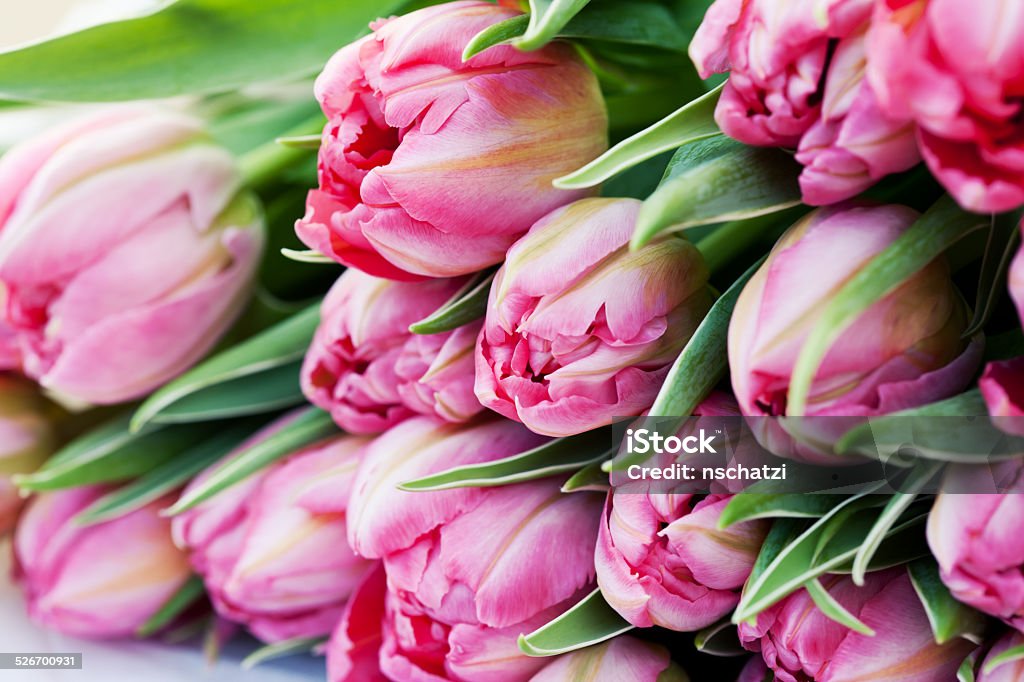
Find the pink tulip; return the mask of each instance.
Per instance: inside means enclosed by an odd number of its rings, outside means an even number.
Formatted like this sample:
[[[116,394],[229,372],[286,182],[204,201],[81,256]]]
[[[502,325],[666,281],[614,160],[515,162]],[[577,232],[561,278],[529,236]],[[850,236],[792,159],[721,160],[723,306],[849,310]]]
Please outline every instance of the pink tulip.
[[[21,495],[11,479],[14,475],[32,472],[54,451],[57,443],[56,433],[48,417],[53,410],[31,385],[11,375],[0,374],[0,534],[5,534],[12,529],[23,501]]]
[[[774,681],[773,677],[768,677],[770,672],[763,660],[760,656],[756,655],[749,660],[742,670],[739,677],[737,678],[737,682],[765,682],[766,679]]]
[[[1001,618],[1018,629],[1024,631],[1024,549],[1018,540],[1024,528],[1024,497],[1018,493],[1004,494],[943,494],[938,497],[929,517],[927,534],[929,545],[939,564],[943,581],[957,599],[993,616]]]
[[[699,252],[689,241],[673,236],[662,238],[633,253],[628,247],[641,203],[631,199],[589,199],[558,210],[536,223],[510,250],[492,285],[484,327],[476,352],[476,395],[485,406],[540,433],[555,436],[576,434],[611,423],[613,418],[639,415],[652,404],[671,365],[710,306],[711,295],[707,286],[708,270]]]
[[[1024,67],[1024,44],[1016,38],[1024,32],[1024,6],[1015,2],[974,2],[970,0],[879,0],[868,38],[868,76],[883,112],[892,118],[912,121],[918,128],[918,145],[931,171],[965,209],[984,213],[1010,210],[1024,203],[1024,138],[1020,133],[1020,120],[1024,107],[1021,101],[1021,74]]]
[[[75,636],[98,638],[129,636],[154,615],[189,577],[190,571],[185,555],[177,550],[171,540],[170,522],[158,514],[166,500],[156,502],[113,520],[85,527],[79,526],[72,518],[109,490],[96,486],[40,494],[29,503],[18,524],[14,542],[17,577],[26,595],[30,616],[41,625]]]
[[[409,333],[409,326],[428,316],[452,297],[465,283],[465,278],[404,283],[374,277],[355,270],[348,270],[339,279],[322,304],[322,320],[302,369],[302,388],[310,401],[329,412],[340,427],[354,433],[378,433],[416,413],[434,415],[452,422],[465,421],[484,409],[474,397],[472,348],[480,325],[473,324],[442,334],[419,336]]]
[[[238,193],[240,179],[230,154],[208,142],[199,122],[179,114],[139,108],[117,108],[71,123],[13,149],[0,160],[0,291],[6,289],[5,323],[12,328],[25,372],[55,393],[77,403],[115,403],[141,397],[189,367],[210,349],[245,304],[263,245],[260,212],[252,196]]]
[[[859,29],[870,16],[872,0],[716,0],[709,9],[690,46],[690,55],[702,77],[729,71],[730,75],[716,110],[715,120],[726,134],[748,144],[796,147],[802,137],[819,118],[822,97],[821,86],[831,50],[839,39],[847,37]]]
[[[927,616],[904,568],[868,574],[864,587],[857,587],[849,577],[827,576],[820,579],[826,590],[848,611],[875,632],[873,636],[852,631],[830,619],[818,610],[806,590],[800,590],[758,615],[755,624],[741,623],[739,628],[740,641],[750,650],[759,651],[778,682],[852,682],[866,680],[893,682],[933,682],[955,680],[957,668],[975,646],[966,640],[956,639],[944,645],[936,644]]]
[[[1002,430],[1015,435],[1024,436],[1024,356],[1006,361],[988,363],[979,382],[979,386],[993,421]],[[1024,247],[1018,251],[1012,263],[1009,275],[1009,289],[1011,297],[1016,305],[1020,321],[1024,321]]]
[[[383,674],[398,680],[456,680],[464,682],[524,682],[544,664],[520,653],[515,642],[520,633],[532,631],[579,599],[592,584],[594,546],[600,499],[591,493],[561,494],[559,480],[549,479],[494,488],[462,488],[424,493],[403,492],[397,485],[452,467],[489,461],[522,452],[538,445],[543,440],[512,421],[484,421],[458,427],[421,416],[398,425],[375,440],[368,448],[350,503],[349,542],[358,554],[368,558],[383,558],[389,585],[380,658]]]
[[[387,679],[380,670],[380,649],[383,639],[382,629],[387,588],[386,575],[379,561],[369,571],[352,595],[326,646],[327,670],[327,682],[385,682]]]
[[[607,602],[628,621],[638,627],[658,626],[678,631],[692,631],[711,625],[729,613],[739,601],[740,590],[748,578],[768,528],[763,521],[746,522],[719,529],[718,521],[731,496],[710,495],[698,501],[693,495],[660,493],[609,493],[600,527],[595,560],[598,583]]]
[[[522,52],[509,45],[496,46],[463,63],[462,50],[479,31],[519,13],[487,2],[452,2],[372,24],[373,34],[340,50],[317,79],[315,93],[327,117],[319,159],[319,188],[309,193],[306,216],[296,224],[298,234],[306,244],[332,258],[378,276],[400,279],[455,276],[469,273],[501,261],[508,247],[544,214],[581,196],[579,192],[556,191],[550,181],[592,160],[606,148],[606,115],[596,79],[566,44],[554,44],[535,52]]]
[[[203,577],[216,610],[225,618],[245,625],[266,643],[328,634],[338,620],[347,599],[370,566],[347,547],[345,510],[365,441],[346,435],[307,448],[172,520],[176,544],[189,551],[192,565]],[[266,438],[280,423],[256,437]]]
[[[733,389],[745,416],[783,416],[788,414],[787,401],[791,373],[807,336],[834,293],[914,222],[918,214],[902,206],[849,205],[817,210],[790,228],[739,296],[730,325],[728,346]],[[981,359],[982,343],[979,337],[967,343],[960,338],[969,321],[968,309],[953,284],[945,260],[935,260],[862,314],[829,349],[810,388],[805,415],[820,417],[863,417],[889,413],[953,396],[966,386]],[[801,446],[788,453],[766,443],[772,452],[810,459],[831,453]]]
[[[670,658],[669,653],[662,647],[631,637],[623,636],[601,644],[558,657],[533,677],[530,682],[617,682],[688,682],[688,677]]]
[[[981,673],[977,678],[977,682],[1018,682],[1024,678],[1024,659],[1020,658],[1000,665],[989,672],[985,672],[986,663],[1013,648],[1024,646],[1024,636],[1017,632],[1012,632],[1005,635],[997,641],[995,645],[988,653],[985,660],[981,665]]]

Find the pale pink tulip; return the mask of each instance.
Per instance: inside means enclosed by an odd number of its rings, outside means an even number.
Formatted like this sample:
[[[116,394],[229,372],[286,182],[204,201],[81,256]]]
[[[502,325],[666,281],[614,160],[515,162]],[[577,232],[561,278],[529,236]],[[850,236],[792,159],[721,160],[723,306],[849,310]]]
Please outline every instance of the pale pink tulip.
[[[965,209],[984,213],[1009,210],[1024,204],[1024,142],[1020,122],[1023,111],[1021,75],[1024,69],[1024,43],[1018,38],[1024,31],[1024,4],[1017,2],[975,2],[971,0],[878,0],[869,35],[867,75],[883,112],[892,118],[912,121],[918,128],[918,143],[922,154],[932,172]]]
[[[1017,632],[1007,634],[1000,638],[986,656],[980,667],[981,671],[977,678],[977,682],[1018,682],[1024,678],[1024,659],[1020,658],[998,666],[989,672],[985,671],[986,665],[989,661],[1013,648],[1024,646],[1024,635]]]
[[[170,521],[159,515],[167,500],[158,501],[113,520],[85,527],[75,524],[73,517],[110,490],[95,486],[40,494],[29,503],[18,524],[14,542],[17,577],[27,597],[30,616],[41,625],[75,636],[98,638],[130,636],[162,607],[188,579],[190,570],[186,556],[175,547],[171,539]]]
[[[916,212],[901,206],[847,205],[818,210],[801,220],[784,235],[740,295],[730,323],[728,347],[733,390],[745,416],[788,416],[787,398],[791,374],[804,343],[833,294],[916,220]],[[864,417],[889,413],[953,396],[966,386],[981,360],[982,343],[978,336],[968,342],[960,338],[970,319],[967,306],[951,281],[947,262],[938,258],[862,314],[829,349],[811,385],[805,415],[819,417]],[[788,437],[768,434],[762,443],[775,453],[811,459],[828,454],[813,447],[796,446],[789,451],[780,444]],[[822,442],[842,435],[821,433]],[[816,424],[826,432],[831,428],[821,420]]]
[[[927,616],[904,568],[868,574],[864,587],[857,587],[851,578],[843,576],[825,576],[819,580],[832,597],[874,632],[873,636],[852,631],[825,616],[816,606],[806,590],[801,589],[757,616],[755,624],[741,623],[739,627],[740,640],[749,650],[758,651],[778,682],[858,682],[864,680],[895,682],[933,682],[955,680],[958,667],[975,645],[964,639],[955,639],[944,645],[936,644]]]
[[[929,545],[939,564],[943,581],[957,599],[993,616],[1001,618],[1019,630],[1024,631],[1024,549],[1019,541],[1024,525],[1024,495],[1015,492],[1008,494],[943,494],[938,497],[929,517],[927,533]]]
[[[30,384],[11,375],[0,374],[0,535],[12,529],[23,501],[18,490],[11,480],[14,475],[32,472],[55,450],[57,443],[56,434],[50,419],[54,410]]]
[[[144,108],[117,108],[68,125],[16,148],[0,159],[0,291],[6,290],[5,320],[13,332],[24,371],[54,393],[75,402],[116,403],[140,397],[185,370],[208,351],[246,303],[263,244],[260,210],[251,195],[239,194],[239,176],[230,153],[208,142],[199,122],[183,115]]]
[[[307,448],[173,519],[174,541],[189,552],[192,565],[203,578],[217,612],[228,620],[246,625],[259,639],[269,642],[328,634],[340,617],[346,601],[371,565],[353,554],[346,542],[346,506],[366,441],[343,435]],[[268,436],[281,424],[275,424],[249,444]]]
[[[307,245],[341,262],[378,276],[401,279],[463,275],[501,261],[508,247],[544,214],[581,196],[581,192],[554,190],[552,180],[592,160],[606,148],[606,115],[596,79],[566,44],[553,44],[539,51],[524,52],[506,44],[491,48],[463,63],[461,55],[466,45],[480,30],[517,15],[516,11],[482,1],[445,3],[372,24],[373,34],[340,50],[329,62],[316,82],[315,93],[328,119],[319,156],[319,188],[309,193],[306,216],[296,224],[298,234]]]
[[[380,668],[393,680],[437,679],[470,682],[525,681],[544,664],[519,653],[515,638],[541,625],[580,598],[593,583],[593,560],[601,498],[590,493],[562,494],[557,478],[493,488],[463,488],[426,493],[401,491],[398,484],[452,467],[489,461],[529,450],[543,440],[518,424],[502,420],[455,426],[422,416],[397,425],[369,445],[353,494],[349,514],[349,543],[361,556],[384,559],[389,585]]]
[[[715,119],[726,134],[748,144],[796,147],[804,134],[819,118],[822,96],[821,88],[830,53],[836,42],[858,30],[870,16],[871,0],[716,0],[709,9],[690,46],[690,55],[702,77],[729,71],[730,75],[716,110]]]
[[[979,382],[979,386],[993,420],[998,427],[1009,433],[1024,437],[1024,356],[1006,361],[988,363]],[[1009,291],[1012,299],[1016,305],[1019,319],[1024,323],[1024,248],[1021,248],[1013,260],[1009,274]]]
[[[663,647],[624,635],[610,641],[558,657],[532,678],[530,682],[620,682],[627,680],[631,682],[688,682],[688,677],[670,658],[669,653]]]
[[[694,245],[676,236],[663,237],[634,252],[628,246],[642,202],[630,199],[587,199],[555,211],[534,225],[510,250],[492,285],[484,327],[476,352],[476,395],[485,406],[522,423],[537,433],[555,436],[576,434],[611,423],[613,418],[639,415],[652,404],[669,369],[713,301],[707,284],[708,268]]]
[[[768,528],[763,521],[746,522],[719,529],[717,521],[732,497],[712,495],[700,500],[689,494],[649,493],[609,493],[601,523],[595,559],[598,583],[607,602],[628,621],[638,627],[658,626],[679,631],[694,631],[712,624],[731,612],[739,601],[740,590],[748,578]]]
[[[455,422],[467,420],[483,409],[473,394],[474,375],[472,350],[479,323],[440,334],[420,336],[411,333],[408,326],[428,316],[452,297],[466,283],[464,278],[402,283],[374,277],[353,269],[343,273],[322,304],[322,320],[308,353],[301,374],[303,390],[311,402],[330,412],[336,423],[352,433],[378,433],[416,413],[434,415]]]

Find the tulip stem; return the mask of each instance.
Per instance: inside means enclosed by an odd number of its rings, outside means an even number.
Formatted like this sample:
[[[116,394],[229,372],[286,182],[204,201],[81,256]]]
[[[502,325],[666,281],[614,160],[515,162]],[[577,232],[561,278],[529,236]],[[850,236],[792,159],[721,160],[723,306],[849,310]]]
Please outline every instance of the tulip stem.
[[[275,140],[264,144],[242,155],[238,161],[245,185],[256,190],[264,187],[276,179],[280,172],[309,157],[310,149],[281,144]],[[324,122],[323,116],[317,116],[306,121],[285,133],[282,138],[301,136],[319,132],[323,128]]]

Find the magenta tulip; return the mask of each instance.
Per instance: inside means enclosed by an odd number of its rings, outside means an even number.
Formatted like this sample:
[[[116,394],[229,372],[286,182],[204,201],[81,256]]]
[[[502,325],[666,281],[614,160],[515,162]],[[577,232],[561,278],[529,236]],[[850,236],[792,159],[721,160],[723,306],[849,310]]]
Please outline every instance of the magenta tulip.
[[[917,214],[906,207],[849,205],[817,210],[796,224],[785,234],[739,296],[729,328],[729,356],[733,389],[742,411],[748,416],[789,416],[787,402],[791,373],[805,341],[833,294],[916,220]],[[943,399],[959,392],[971,379],[981,359],[982,342],[978,336],[968,342],[960,338],[969,321],[969,310],[951,280],[947,262],[938,258],[862,314],[829,349],[813,381],[804,415],[824,417],[862,417],[885,414]],[[792,452],[775,443],[764,443],[774,452],[800,458],[814,459],[832,452],[798,444]]]
[[[939,564],[943,581],[957,599],[993,616],[1001,618],[1018,629],[1024,631],[1024,548],[1018,540],[1024,528],[1024,496],[1018,493],[1004,494],[940,494],[928,518],[928,543]]]
[[[56,449],[57,441],[55,430],[50,420],[53,409],[30,384],[10,375],[0,374],[0,534],[5,534],[13,527],[23,500],[12,480],[13,476],[32,472]]]
[[[979,383],[980,389],[995,424],[1005,432],[1024,437],[1024,356],[1006,361],[988,363]],[[1024,323],[1024,247],[1018,251],[1012,263],[1009,275],[1009,289],[1011,297],[1016,305],[1019,319]]]
[[[988,653],[980,668],[981,672],[977,678],[977,682],[1018,682],[1024,678],[1024,659],[1018,658],[987,670],[990,663],[997,657],[1006,653],[1011,649],[1018,648],[1024,646],[1024,635],[1017,632],[1011,632],[1000,638]]]
[[[611,423],[613,418],[639,415],[652,404],[670,367],[709,308],[712,300],[707,283],[708,269],[694,245],[675,236],[661,238],[634,253],[628,246],[642,202],[629,199],[588,199],[557,210],[534,225],[528,234],[512,247],[491,288],[485,323],[476,352],[476,395],[485,406],[542,434],[556,436],[576,434]]]
[[[679,631],[694,631],[712,624],[731,612],[739,601],[740,591],[749,576],[768,527],[763,521],[746,522],[719,529],[718,520],[732,497],[713,495],[700,499],[688,494],[649,493],[609,493],[599,532],[596,554],[597,581],[607,602],[628,621],[638,627],[658,626]]]
[[[601,644],[560,656],[534,676],[529,682],[622,682],[626,680],[633,682],[688,682],[688,677],[670,658],[669,653],[662,647],[631,637],[623,636]]]
[[[886,571],[868,574],[866,584],[858,588],[850,577],[826,576],[820,579],[824,587],[837,602],[874,632],[873,636],[852,631],[825,616],[816,606],[806,590],[800,590],[758,615],[755,624],[741,623],[739,627],[740,640],[749,650],[758,651],[778,682],[858,682],[864,680],[895,682],[936,682],[956,679],[957,669],[975,645],[964,639],[956,639],[944,645],[936,644],[927,616],[905,570],[891,569]]]
[[[715,119],[726,134],[748,144],[796,147],[804,134],[819,118],[822,98],[821,87],[831,50],[837,41],[854,33],[870,16],[872,0],[748,0],[716,0],[709,9],[690,46],[690,55],[702,77],[729,71],[730,75],[716,110]]]
[[[179,546],[189,551],[192,565],[203,578],[217,612],[226,619],[246,625],[259,639],[269,642],[328,634],[336,623],[347,600],[371,564],[355,556],[346,543],[346,506],[365,441],[344,435],[304,449],[284,461],[174,518],[174,537]],[[281,426],[279,422],[249,444],[260,441]]]
[[[532,53],[501,44],[462,62],[462,50],[478,32],[519,13],[487,2],[452,2],[372,24],[373,34],[340,50],[316,81],[316,95],[327,117],[319,159],[319,188],[309,193],[306,216],[296,224],[298,234],[307,245],[339,261],[378,276],[400,279],[455,276],[469,273],[501,261],[508,247],[544,214],[582,195],[552,188],[552,180],[592,160],[606,148],[606,116],[597,81],[568,45],[554,44]]]
[[[593,555],[601,498],[590,493],[562,494],[559,480],[549,479],[494,488],[463,488],[426,493],[401,491],[397,485],[452,467],[489,461],[532,449],[543,440],[518,424],[502,420],[478,422],[459,427],[421,416],[393,427],[369,446],[353,492],[349,515],[349,543],[362,557],[383,559],[389,584],[380,667],[389,678],[399,680],[526,681],[544,662],[524,656],[516,646],[517,636],[543,624],[583,596],[593,582]]]
[[[420,336],[410,333],[409,326],[427,317],[452,297],[466,283],[464,278],[405,283],[375,277],[350,269],[341,276],[322,304],[322,319],[302,369],[302,389],[311,402],[330,412],[338,426],[353,433],[378,433],[416,413],[434,415],[451,422],[465,421],[484,409],[473,393],[474,373],[472,351],[480,324],[473,324],[442,334]]]
[[[188,368],[211,348],[246,303],[263,244],[260,210],[251,195],[238,193],[240,180],[231,155],[208,141],[199,122],[183,115],[142,108],[116,108],[57,129],[13,149],[0,160],[0,291],[6,289],[5,323],[13,329],[24,371],[56,394],[76,403],[116,403],[140,397]]]
[[[985,213],[1009,210],[1024,204],[1024,138],[1019,131],[1024,105],[1021,100],[1021,73],[1024,62],[1024,43],[1015,38],[1024,32],[1024,9],[1018,2],[974,2],[970,0],[879,0],[869,35],[867,76],[877,95],[882,111],[891,117],[916,123],[919,148],[931,171],[965,209]]]
[[[131,636],[173,596],[189,577],[190,570],[186,556],[171,541],[170,522],[158,513],[167,500],[158,501],[110,521],[84,527],[73,521],[76,515],[110,490],[96,486],[40,494],[29,503],[18,524],[14,542],[17,577],[26,595],[30,616],[41,625],[71,635],[94,638]]]

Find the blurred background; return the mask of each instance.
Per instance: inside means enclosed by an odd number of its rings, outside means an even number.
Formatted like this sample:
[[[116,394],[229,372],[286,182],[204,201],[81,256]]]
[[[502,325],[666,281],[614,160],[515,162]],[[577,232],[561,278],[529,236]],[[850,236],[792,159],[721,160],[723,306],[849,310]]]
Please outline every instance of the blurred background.
[[[22,0],[0,0],[0,50],[5,50],[17,45],[38,40],[56,33],[63,33],[85,26],[128,16],[143,14],[163,4],[162,0],[36,0],[29,2]]]

